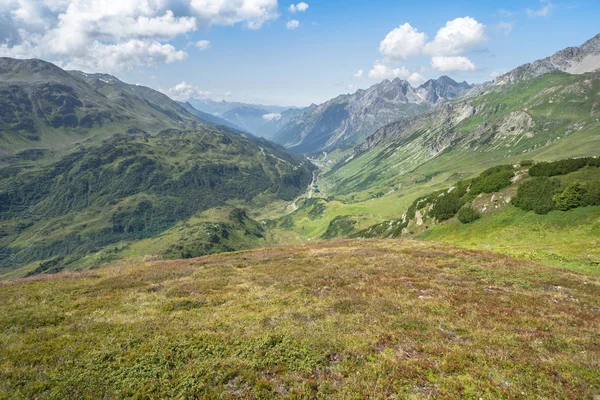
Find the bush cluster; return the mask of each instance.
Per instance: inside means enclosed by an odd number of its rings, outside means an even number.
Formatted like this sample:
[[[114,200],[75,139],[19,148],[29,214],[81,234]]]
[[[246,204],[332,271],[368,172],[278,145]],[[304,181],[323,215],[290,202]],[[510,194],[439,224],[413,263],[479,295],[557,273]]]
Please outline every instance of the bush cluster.
[[[462,208],[461,208],[459,212],[458,213],[458,218],[461,223],[468,224],[473,222],[477,220],[481,217],[481,215],[469,205],[466,206]]]
[[[585,167],[585,166],[600,167],[600,158],[589,157],[585,158],[566,159],[553,162],[541,162],[534,165],[529,169],[529,175],[539,177],[543,176],[548,177],[563,175],[573,172]]]
[[[500,165],[489,169],[480,174],[480,176],[472,180],[471,189],[471,194],[475,196],[481,193],[490,193],[499,191],[509,186],[512,182],[511,180],[514,176],[514,168],[510,165]]]
[[[573,182],[566,187],[561,193],[555,195],[553,199],[557,209],[564,211],[580,207],[584,207],[590,205],[600,205],[600,182],[585,183]]]
[[[513,205],[526,211],[533,211],[538,214],[546,214],[556,208],[553,197],[561,191],[561,184],[559,180],[546,177],[535,177],[530,180],[525,182],[519,186],[517,194],[512,200]]]

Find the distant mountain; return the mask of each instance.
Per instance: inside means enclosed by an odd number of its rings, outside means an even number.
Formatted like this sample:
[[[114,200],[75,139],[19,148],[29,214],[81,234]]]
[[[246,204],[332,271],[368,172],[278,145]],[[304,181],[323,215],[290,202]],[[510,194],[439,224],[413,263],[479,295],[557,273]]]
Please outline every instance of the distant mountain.
[[[415,89],[406,81],[397,78],[392,81],[386,80],[365,90],[359,90],[353,94],[342,95],[310,109],[300,117],[292,120],[277,133],[274,140],[295,152],[306,153],[328,150],[337,147],[347,147],[356,145],[379,128],[391,122],[421,114],[433,105],[448,99],[452,99],[467,92],[471,87],[467,82],[458,83],[446,76],[429,81]]]
[[[244,129],[224,119],[211,114],[200,111],[195,108],[188,102],[179,102],[179,104],[183,106],[189,113],[205,121],[215,125],[219,125],[226,126],[239,131],[244,131]]]
[[[594,71],[600,68],[600,33],[579,47],[569,47],[557,52],[551,56],[546,58],[522,65],[515,69],[495,79],[495,84],[503,84],[513,82],[518,80],[531,79],[553,71],[560,71],[575,74],[580,74]]]
[[[260,137],[271,138],[287,123],[292,119],[303,114],[305,109],[299,108],[289,108],[278,106],[273,106],[259,105],[235,102],[216,102],[209,99],[199,100],[194,99],[188,101],[193,107],[206,113],[211,114],[227,121],[232,125],[240,127],[240,129]]]
[[[209,99],[189,99],[188,102],[196,109],[213,115],[220,116],[231,110],[241,107],[250,107],[264,110],[268,113],[280,113],[292,107],[272,105],[255,104],[238,102],[216,101]]]
[[[0,57],[0,160],[29,149],[63,149],[74,143],[98,136],[105,137],[117,132],[138,131],[157,132],[164,129],[199,126],[207,123],[188,113],[184,108],[161,93],[146,87],[126,84],[109,75],[99,74],[87,74],[76,71],[67,72],[52,64],[41,60],[19,60]]]

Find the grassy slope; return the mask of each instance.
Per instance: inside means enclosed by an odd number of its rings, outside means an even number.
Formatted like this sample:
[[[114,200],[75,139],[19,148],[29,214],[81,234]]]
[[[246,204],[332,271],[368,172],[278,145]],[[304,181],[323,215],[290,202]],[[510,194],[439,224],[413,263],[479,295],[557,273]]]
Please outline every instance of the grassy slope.
[[[600,394],[598,371],[600,327],[596,320],[600,305],[600,279],[486,252],[461,249],[447,245],[400,240],[325,242],[308,246],[287,246],[177,261],[156,261],[91,271],[0,282],[0,398],[152,397],[249,398],[380,398],[394,395],[405,398],[592,398]]]
[[[587,207],[575,209],[566,212],[554,211],[546,215],[538,215],[532,212],[526,212],[511,205],[501,211],[487,215],[471,224],[467,225],[454,221],[436,226],[419,237],[428,240],[438,240],[470,248],[483,248],[509,255],[541,261],[546,264],[558,266],[600,276],[600,207]]]

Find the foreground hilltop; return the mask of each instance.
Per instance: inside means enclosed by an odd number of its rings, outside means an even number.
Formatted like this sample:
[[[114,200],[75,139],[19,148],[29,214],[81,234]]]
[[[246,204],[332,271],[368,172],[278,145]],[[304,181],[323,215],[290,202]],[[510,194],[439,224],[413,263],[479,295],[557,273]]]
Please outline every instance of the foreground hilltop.
[[[467,250],[440,244],[397,240],[358,240],[278,247],[178,261],[155,261],[77,273],[66,273],[0,282],[0,397],[27,398],[168,398],[350,398],[432,398],[593,398],[600,395],[598,372],[600,326],[597,322],[600,308],[600,279],[486,252]]]

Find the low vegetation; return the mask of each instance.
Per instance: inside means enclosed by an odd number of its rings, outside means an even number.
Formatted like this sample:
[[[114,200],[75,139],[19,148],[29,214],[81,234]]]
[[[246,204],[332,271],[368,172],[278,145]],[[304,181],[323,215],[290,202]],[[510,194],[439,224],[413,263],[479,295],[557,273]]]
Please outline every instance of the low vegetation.
[[[600,326],[597,322],[600,305],[600,279],[495,254],[409,240],[318,242],[307,246],[287,246],[185,260],[148,262],[77,273],[72,272],[0,282],[0,398],[386,398],[550,398],[583,399],[600,395],[598,371]]]

